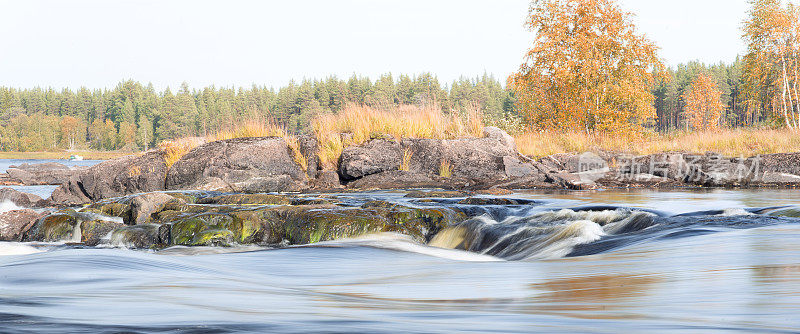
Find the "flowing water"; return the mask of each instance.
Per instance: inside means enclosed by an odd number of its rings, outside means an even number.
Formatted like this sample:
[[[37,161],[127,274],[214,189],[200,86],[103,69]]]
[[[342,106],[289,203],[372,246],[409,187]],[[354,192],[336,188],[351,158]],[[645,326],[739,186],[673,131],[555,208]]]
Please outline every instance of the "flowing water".
[[[456,205],[457,199],[414,200],[403,197],[403,192],[378,192],[340,195],[343,200],[360,201],[379,199],[414,205],[458,206],[477,217],[437,234],[427,245],[391,233],[282,249],[251,247],[225,248],[171,248],[157,252],[113,248],[84,248],[62,244],[0,244],[0,332],[92,332],[214,333],[219,332],[434,332],[689,332],[730,331],[790,333],[800,331],[800,218],[800,192],[776,190],[752,191],[673,191],[527,192],[506,196],[518,199],[515,205]]]

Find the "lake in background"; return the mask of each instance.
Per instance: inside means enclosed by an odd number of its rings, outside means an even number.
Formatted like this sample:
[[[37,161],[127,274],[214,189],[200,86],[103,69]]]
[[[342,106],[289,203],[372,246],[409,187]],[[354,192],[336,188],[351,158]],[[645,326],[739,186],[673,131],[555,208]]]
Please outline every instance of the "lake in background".
[[[5,173],[10,166],[18,166],[26,163],[31,164],[37,164],[51,162],[59,163],[71,167],[88,166],[92,166],[104,161],[102,160],[92,160],[74,161],[59,159],[0,159],[0,173]],[[58,186],[54,185],[45,185],[43,186],[0,186],[1,187],[8,187],[22,192],[34,194],[42,198],[48,198]]]

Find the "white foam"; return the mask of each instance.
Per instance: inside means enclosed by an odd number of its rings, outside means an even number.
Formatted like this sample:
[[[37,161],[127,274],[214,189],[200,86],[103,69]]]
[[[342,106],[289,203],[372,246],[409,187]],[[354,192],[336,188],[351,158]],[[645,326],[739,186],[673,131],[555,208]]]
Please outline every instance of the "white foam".
[[[356,238],[331,241],[316,243],[308,246],[364,246],[408,252],[441,258],[460,261],[486,262],[493,261],[504,261],[497,257],[458,250],[441,248],[429,246],[417,243],[410,237],[402,234],[386,232],[366,235]]]
[[[526,259],[553,259],[562,258],[569,254],[577,245],[589,243],[598,240],[605,234],[602,227],[593,221],[585,220],[573,222],[567,225],[560,227],[560,230],[541,243],[538,250],[527,256]]]
[[[23,243],[11,242],[0,242],[0,256],[23,255],[37,253],[42,252],[42,250],[36,248]]]
[[[14,203],[9,200],[5,200],[1,202],[0,203],[0,213],[4,213],[10,211],[23,209]]]
[[[724,212],[718,215],[720,216],[739,216],[754,215],[754,214],[745,210],[741,208],[729,208],[722,211]]]

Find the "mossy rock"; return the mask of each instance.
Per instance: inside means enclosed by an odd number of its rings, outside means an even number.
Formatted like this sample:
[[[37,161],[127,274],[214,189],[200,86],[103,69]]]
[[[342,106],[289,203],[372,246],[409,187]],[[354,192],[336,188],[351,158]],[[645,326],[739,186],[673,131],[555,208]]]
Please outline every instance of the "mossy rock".
[[[228,245],[232,243],[247,244],[259,243],[263,240],[264,232],[264,227],[258,215],[244,212],[239,212],[232,214],[204,214],[191,217],[169,224],[170,228],[169,234],[170,244],[175,245],[197,246]]]
[[[186,212],[179,211],[173,210],[165,210],[155,214],[153,221],[156,223],[163,224],[178,220],[182,217],[186,215]]]
[[[79,210],[78,211],[78,212],[85,213],[104,214],[99,208],[87,207],[86,207]]]
[[[100,244],[104,239],[107,236],[115,230],[124,227],[124,224],[114,222],[98,220],[91,220],[93,221],[80,222],[81,242],[89,246],[94,246]]]
[[[198,233],[195,237],[193,241],[193,245],[220,246],[228,246],[232,243],[234,236],[232,231],[225,229],[208,229]]]
[[[201,204],[210,204],[233,205],[288,205],[292,204],[293,199],[283,195],[265,194],[257,193],[255,194],[229,194],[199,199],[196,203]]]
[[[81,212],[91,212],[103,214],[122,218],[126,222],[130,222],[132,219],[132,210],[127,198],[123,198],[116,202],[112,202],[104,201],[91,204],[90,206],[81,210]]]
[[[291,205],[297,206],[302,205],[336,205],[342,203],[338,200],[326,198],[296,198],[291,201]]]
[[[394,208],[401,207],[401,205],[394,203],[389,202],[380,200],[373,200],[365,203],[361,205],[361,208]]]
[[[171,192],[167,192],[165,193],[185,203],[192,204],[193,204],[197,203],[198,197],[196,195],[189,193]]]
[[[47,242],[68,241],[72,239],[75,228],[78,222],[74,210],[63,210],[43,218],[36,222],[32,228],[26,232],[23,241],[36,241]]]
[[[388,218],[395,223],[401,225],[404,233],[412,236],[420,241],[426,241],[442,229],[459,223],[467,219],[467,216],[462,212],[447,208],[402,208],[388,212]]]
[[[783,217],[787,217],[800,218],[800,207],[790,207],[788,208],[784,208],[775,210],[768,213],[769,216]]]
[[[139,224],[141,225],[127,226],[115,229],[112,233],[111,238],[111,244],[133,248],[148,249],[161,248],[167,245],[161,240],[159,232],[160,226],[153,224]]]
[[[289,213],[276,232],[291,244],[306,244],[352,237],[370,233],[395,230],[389,220],[379,210],[359,209],[312,209],[308,210],[298,210]]]

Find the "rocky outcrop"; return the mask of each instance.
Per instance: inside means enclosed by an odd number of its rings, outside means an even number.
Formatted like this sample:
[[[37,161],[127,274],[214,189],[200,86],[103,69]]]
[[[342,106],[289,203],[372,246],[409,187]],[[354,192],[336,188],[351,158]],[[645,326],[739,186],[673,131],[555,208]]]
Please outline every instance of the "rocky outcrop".
[[[28,185],[59,185],[65,183],[74,175],[80,171],[80,168],[73,169],[63,164],[52,162],[37,164],[24,164],[17,166],[10,166],[7,172],[9,178],[16,180],[21,184]]]
[[[211,142],[192,149],[171,167],[166,178],[166,188],[171,190],[184,189],[215,190],[224,191],[253,192],[294,191],[305,188],[308,178],[305,171],[294,159],[290,148],[283,138],[270,137],[260,138],[240,138]]]
[[[22,210],[14,210],[0,213],[0,241],[20,241],[24,233],[39,219],[45,215],[30,209],[24,209]]]
[[[40,197],[35,195],[18,191],[14,189],[8,188],[0,188],[0,203],[7,201],[14,203],[16,206],[20,207],[29,208],[42,206],[45,204]]]
[[[390,171],[394,171],[400,168],[403,161],[403,149],[399,143],[389,138],[380,138],[371,140],[362,145],[350,146],[344,149],[339,159],[339,173],[342,179],[347,181],[359,179],[365,176]]]
[[[71,177],[69,181],[55,190],[50,199],[54,205],[73,205],[87,203],[105,198],[116,197],[137,193],[164,190],[167,168],[163,151],[156,150],[137,155],[106,161],[91,167]]]
[[[521,158],[517,152],[513,138],[498,128],[486,127],[482,138],[470,138],[441,140],[437,139],[404,139],[398,142],[391,138],[380,138],[371,140],[361,145],[351,146],[345,149],[339,161],[339,173],[349,188],[362,189],[437,187],[450,188],[488,188],[495,184],[517,178],[542,177],[536,162]]]

